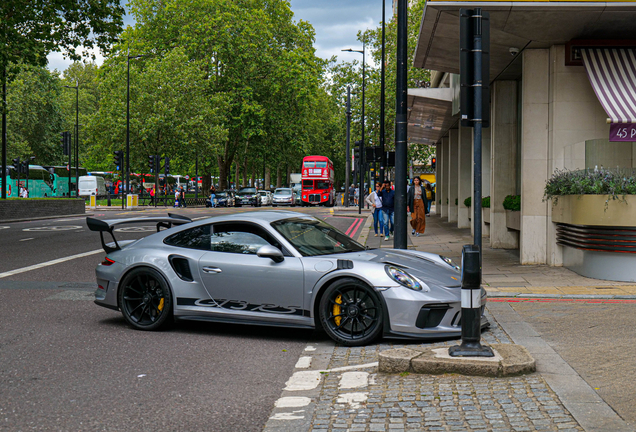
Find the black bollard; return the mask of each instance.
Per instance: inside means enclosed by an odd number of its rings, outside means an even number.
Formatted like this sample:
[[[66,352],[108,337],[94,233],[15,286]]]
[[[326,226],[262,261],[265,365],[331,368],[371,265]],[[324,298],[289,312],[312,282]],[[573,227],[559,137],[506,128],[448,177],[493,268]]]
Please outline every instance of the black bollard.
[[[461,292],[461,331],[462,341],[461,345],[453,346],[449,348],[449,355],[453,357],[493,357],[494,355],[490,347],[482,346],[480,342],[481,338],[481,279],[480,248],[476,245],[464,245],[462,252],[461,279],[462,283]]]

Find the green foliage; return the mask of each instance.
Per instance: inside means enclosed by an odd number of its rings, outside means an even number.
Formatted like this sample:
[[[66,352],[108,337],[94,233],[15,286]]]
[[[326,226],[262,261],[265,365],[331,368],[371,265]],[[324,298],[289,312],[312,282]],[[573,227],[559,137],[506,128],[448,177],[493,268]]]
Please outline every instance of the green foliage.
[[[472,197],[467,197],[464,201],[465,208],[466,207],[471,207],[472,201]]]
[[[455,206],[459,205],[458,204],[458,198],[455,198]]]
[[[482,197],[482,208],[490,208],[490,196],[485,196],[487,197]]]
[[[630,168],[620,169],[592,169],[572,171],[566,170],[556,170],[552,177],[547,181],[544,191],[544,200],[552,199],[556,202],[561,195],[576,195],[591,194],[610,195],[610,199],[619,199],[619,195],[629,195],[636,194],[636,170]]]
[[[504,198],[503,205],[504,209],[514,211],[520,211],[521,207],[521,196],[519,195],[509,195]]]

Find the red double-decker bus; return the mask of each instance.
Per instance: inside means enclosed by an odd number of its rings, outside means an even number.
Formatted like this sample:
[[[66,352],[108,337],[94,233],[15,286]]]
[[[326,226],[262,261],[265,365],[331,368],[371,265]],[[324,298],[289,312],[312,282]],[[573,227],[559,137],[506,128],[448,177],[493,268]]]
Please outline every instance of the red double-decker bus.
[[[332,161],[328,158],[324,156],[306,156],[303,160],[301,175],[302,175],[302,183],[301,206],[314,205],[323,205],[331,207],[335,202],[334,175],[334,169]]]

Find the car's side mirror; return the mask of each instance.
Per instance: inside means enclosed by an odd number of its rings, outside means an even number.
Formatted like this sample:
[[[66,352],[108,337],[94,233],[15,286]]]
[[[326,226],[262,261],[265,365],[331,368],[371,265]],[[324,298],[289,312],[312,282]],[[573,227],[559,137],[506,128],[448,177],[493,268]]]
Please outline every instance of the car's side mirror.
[[[257,256],[263,258],[271,258],[274,262],[279,263],[283,261],[284,257],[281,251],[277,248],[273,246],[269,245],[265,245],[258,249]]]

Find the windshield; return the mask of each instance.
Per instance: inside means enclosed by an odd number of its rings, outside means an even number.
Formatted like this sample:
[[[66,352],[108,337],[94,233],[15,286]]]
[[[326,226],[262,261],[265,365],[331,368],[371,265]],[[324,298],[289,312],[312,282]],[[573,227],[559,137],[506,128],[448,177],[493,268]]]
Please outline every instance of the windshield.
[[[267,194],[267,192],[265,191],[259,191],[259,195],[262,196],[266,196]]]
[[[277,189],[274,194],[277,195],[291,195],[291,189]]]
[[[239,194],[254,194],[256,193],[256,189],[254,188],[244,188],[239,191]]]
[[[227,196],[227,192],[219,192],[214,195],[218,198],[225,198]]]
[[[292,218],[274,222],[271,225],[304,256],[313,256],[362,251],[366,249],[363,246],[328,224],[319,220],[312,218]]]
[[[329,182],[321,181],[317,181],[316,184],[316,189],[329,189],[330,185]]]

